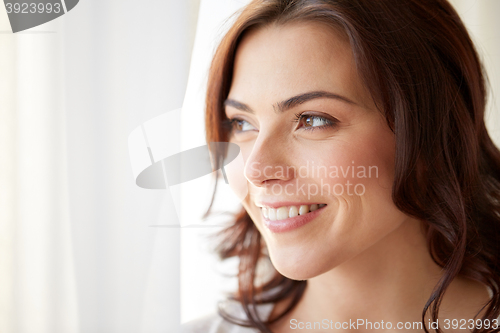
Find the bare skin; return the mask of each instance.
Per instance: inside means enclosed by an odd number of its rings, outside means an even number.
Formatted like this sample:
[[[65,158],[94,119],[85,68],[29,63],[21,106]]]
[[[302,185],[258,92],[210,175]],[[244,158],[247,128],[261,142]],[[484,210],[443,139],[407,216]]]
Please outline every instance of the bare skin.
[[[242,203],[264,238],[274,267],[282,274],[292,279],[309,281],[305,293],[294,310],[273,326],[273,332],[291,332],[291,319],[301,322],[320,322],[324,319],[340,322],[362,319],[374,322],[420,322],[423,308],[441,274],[441,268],[432,261],[427,248],[421,222],[399,211],[391,200],[391,188],[394,175],[395,139],[356,70],[350,45],[343,35],[319,23],[302,22],[283,26],[268,26],[251,32],[243,38],[236,55],[233,80],[228,99],[236,102],[226,104],[226,117],[238,120],[236,130],[231,139],[241,147],[245,163],[242,174],[248,185],[248,195]],[[448,289],[440,310],[440,321],[447,319],[471,319],[490,298],[483,284],[457,277]],[[276,232],[267,227],[262,209],[270,205],[291,203],[326,205],[321,213],[309,223],[285,232]],[[361,177],[357,174],[345,173],[337,177],[310,173],[302,175],[295,171],[313,161],[315,166],[350,166],[359,171],[361,166],[376,166],[377,176]],[[346,188],[347,181],[351,184],[360,184],[364,190],[362,195],[334,192],[306,194],[298,187],[312,188],[324,184]],[[312,91],[324,91],[336,96],[310,99],[282,112],[277,111],[278,102]],[[271,191],[272,187],[284,189],[287,185],[288,192],[277,194]],[[286,304],[277,304],[271,315],[275,316]],[[308,329],[307,332],[324,332],[324,329]],[[371,332],[361,327],[358,332]]]

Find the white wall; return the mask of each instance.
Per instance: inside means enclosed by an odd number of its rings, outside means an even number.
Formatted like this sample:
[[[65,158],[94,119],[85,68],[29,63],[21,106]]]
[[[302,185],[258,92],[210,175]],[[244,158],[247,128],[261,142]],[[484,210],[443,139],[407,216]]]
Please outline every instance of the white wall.
[[[208,70],[213,53],[224,32],[228,29],[230,22],[229,17],[236,11],[250,1],[244,0],[201,0],[198,24],[189,77],[188,86],[182,112],[182,150],[200,146],[205,144],[204,116],[204,102]],[[223,291],[228,291],[236,288],[235,280],[230,278],[224,278],[222,273],[234,272],[235,261],[220,264],[210,249],[209,235],[219,231],[220,227],[215,226],[211,228],[181,228],[181,320],[185,322],[216,311],[216,302],[223,297]],[[207,205],[211,194],[211,175],[184,185],[185,189],[182,199],[183,208],[182,213],[184,219],[195,224],[205,224],[220,225],[222,220],[201,221],[199,218]],[[220,187],[220,195],[216,211],[226,211],[237,208],[239,204],[228,188],[223,185]]]
[[[493,1],[481,0],[477,1],[463,0],[450,0],[466,25],[482,59],[488,75],[490,84],[489,99],[487,109],[486,121],[490,135],[494,139],[498,146],[500,146],[500,20],[497,18],[500,13],[500,1]]]

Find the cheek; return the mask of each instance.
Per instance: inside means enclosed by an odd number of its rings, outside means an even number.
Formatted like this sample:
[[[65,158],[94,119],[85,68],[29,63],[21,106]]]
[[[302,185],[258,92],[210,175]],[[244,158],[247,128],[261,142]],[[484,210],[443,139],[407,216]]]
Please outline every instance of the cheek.
[[[394,175],[394,140],[391,132],[373,122],[367,122],[365,128],[353,128],[352,132],[339,133],[336,139],[308,151],[303,150],[304,161],[308,160],[313,161],[318,167],[314,169],[321,172],[314,175],[309,181],[313,181],[328,194],[329,198],[324,199],[330,203],[335,215],[335,223],[325,227],[324,234],[329,235],[341,242],[337,237],[348,239],[354,238],[362,239],[368,243],[396,227],[402,219],[402,214],[392,202],[392,187]],[[325,177],[325,168],[327,172]]]
[[[384,123],[380,121],[373,120],[366,123],[354,133],[342,141],[342,143],[333,148],[337,165],[345,167],[340,175],[340,179],[355,185],[358,184],[367,191],[373,192],[378,195],[391,193],[394,175],[394,164],[395,144],[393,135]],[[389,200],[391,204],[393,200]]]
[[[356,137],[352,137],[332,149],[332,156],[337,156],[328,161],[335,165],[344,166],[344,173],[339,172],[339,178],[331,179],[332,183],[342,183],[344,189],[350,188],[345,184],[350,184],[351,192],[339,196],[343,223],[339,223],[335,228],[335,232],[340,232],[348,238],[347,235],[356,235],[357,239],[366,245],[373,243],[399,226],[404,217],[403,213],[398,210],[392,199],[392,188],[394,176],[395,151],[394,146],[394,139],[392,133],[384,128],[372,126],[363,131],[358,131]]]
[[[331,142],[313,153],[311,149],[302,153],[303,160],[301,164],[307,165],[308,174],[303,173],[300,177],[309,178],[308,182],[314,182],[320,188],[324,188],[327,194],[329,189],[331,195],[339,197],[349,197],[354,193],[361,197],[368,192],[375,192],[380,195],[383,192],[391,192],[394,170],[394,155],[390,145],[384,146],[384,142],[369,140],[355,143],[335,142]]]

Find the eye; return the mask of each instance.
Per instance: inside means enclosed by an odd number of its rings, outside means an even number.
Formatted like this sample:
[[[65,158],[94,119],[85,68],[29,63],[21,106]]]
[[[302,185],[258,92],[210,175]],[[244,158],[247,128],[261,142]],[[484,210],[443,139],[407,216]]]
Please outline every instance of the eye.
[[[309,130],[333,127],[338,123],[338,119],[330,119],[326,117],[318,115],[310,114],[305,114],[296,114],[295,122],[298,122],[298,128]]]
[[[231,119],[227,119],[225,122],[226,128],[227,126],[229,130],[236,132],[245,132],[255,130],[257,129],[247,121],[242,119],[237,118],[233,118]]]

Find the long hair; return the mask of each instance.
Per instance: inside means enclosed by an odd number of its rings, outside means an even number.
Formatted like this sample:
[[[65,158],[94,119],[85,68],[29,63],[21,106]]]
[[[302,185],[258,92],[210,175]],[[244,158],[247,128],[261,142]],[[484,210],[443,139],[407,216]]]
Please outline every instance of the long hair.
[[[464,25],[453,7],[445,0],[254,0],[242,10],[216,50],[209,73],[206,100],[206,137],[208,142],[228,141],[228,129],[222,125],[226,119],[223,104],[228,95],[232,78],[235,52],[245,32],[271,24],[282,25],[307,21],[326,23],[348,37],[358,71],[394,134],[396,143],[395,174],[392,189],[392,200],[401,211],[425,222],[428,249],[434,261],[443,268],[444,273],[422,310],[422,321],[428,312],[436,320],[443,295],[453,279],[459,275],[482,283],[490,289],[492,296],[485,308],[484,320],[498,318],[500,310],[500,154],[487,132],[484,119],[486,101],[485,74],[477,53]],[[288,307],[272,321],[282,318],[295,306],[302,296],[307,282],[288,279],[275,271],[273,277],[260,284],[256,283],[258,262],[265,257],[265,244],[249,215],[243,210],[235,218],[233,224],[220,233],[222,237],[218,250],[221,258],[239,257],[238,290],[233,297],[241,303],[249,320],[241,321],[220,310],[220,314],[232,322],[270,333],[269,322],[260,319],[255,307],[259,304],[288,300]],[[481,328],[473,332],[494,331]]]

